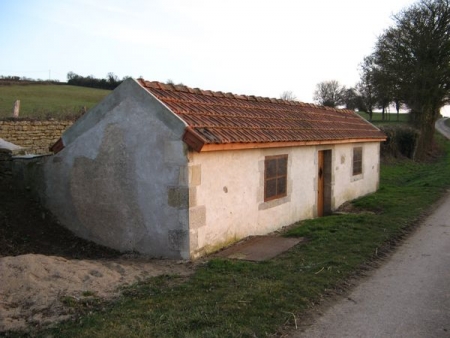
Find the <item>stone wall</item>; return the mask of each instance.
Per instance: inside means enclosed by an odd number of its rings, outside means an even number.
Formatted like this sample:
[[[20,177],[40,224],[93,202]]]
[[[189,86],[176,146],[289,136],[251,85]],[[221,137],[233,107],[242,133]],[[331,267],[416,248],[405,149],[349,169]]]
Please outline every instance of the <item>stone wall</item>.
[[[73,121],[59,121],[55,120],[41,121],[17,119],[5,119],[0,121],[0,138],[25,148],[27,153],[32,154],[46,154],[50,152],[49,147],[55,143],[66,129],[73,124]]]

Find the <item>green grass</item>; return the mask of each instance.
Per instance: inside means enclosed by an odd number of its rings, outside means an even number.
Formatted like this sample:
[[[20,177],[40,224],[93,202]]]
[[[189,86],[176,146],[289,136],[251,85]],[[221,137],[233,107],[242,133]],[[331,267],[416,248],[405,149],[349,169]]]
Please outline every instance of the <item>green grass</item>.
[[[19,117],[25,117],[42,119],[51,117],[56,118],[65,118],[79,115],[84,107],[88,109],[94,106],[102,100],[110,91],[106,90],[64,85],[51,85],[37,84],[35,85],[9,85],[0,86],[0,118],[11,117],[15,100],[20,99],[20,113]]]
[[[303,313],[312,303],[317,302],[374,259],[407,231],[433,203],[437,201],[450,185],[450,143],[439,138],[440,142],[445,149],[445,155],[433,163],[416,163],[406,160],[381,166],[381,186],[378,192],[354,201],[354,206],[368,212],[357,214],[337,215],[300,222],[285,235],[290,236],[299,236],[308,238],[307,243],[300,245],[272,260],[259,263],[213,259],[198,268],[192,277],[166,276],[157,277],[125,289],[122,297],[115,302],[99,305],[95,311],[85,311],[79,319],[61,324],[54,328],[39,332],[37,336],[46,337],[250,337],[263,337],[274,333],[287,323],[293,326],[294,320],[301,322]]]
[[[367,120],[377,124],[377,125],[386,123],[387,124],[400,122],[401,123],[405,123],[409,122],[409,114],[407,113],[403,113],[399,114],[399,121],[397,121],[397,116],[396,112],[386,113],[385,116],[385,120],[382,120],[382,114],[380,113],[373,113],[372,116],[372,120],[370,120],[369,115],[368,113],[364,112],[358,112],[358,114]]]

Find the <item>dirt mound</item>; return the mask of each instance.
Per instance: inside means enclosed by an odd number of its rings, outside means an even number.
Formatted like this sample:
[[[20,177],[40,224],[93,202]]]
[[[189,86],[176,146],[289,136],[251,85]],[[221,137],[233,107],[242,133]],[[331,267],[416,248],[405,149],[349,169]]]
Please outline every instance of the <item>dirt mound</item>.
[[[82,301],[89,298],[109,299],[118,295],[118,287],[150,277],[165,274],[187,275],[192,271],[188,263],[181,264],[171,261],[153,260],[137,255],[124,255],[116,251],[77,237],[58,223],[54,217],[29,196],[27,191],[18,190],[11,180],[0,180],[0,333],[10,330],[23,330],[42,327],[54,322],[66,319],[73,315],[74,309],[67,303]]]
[[[164,274],[188,275],[191,271],[186,264],[179,264],[175,262],[146,259],[142,257],[123,258],[112,260],[76,260],[59,257],[30,254],[20,256],[0,258],[0,332],[43,326],[69,318],[72,313],[72,309],[64,304],[64,300],[71,298],[75,301],[94,296],[104,299],[109,299],[118,295],[118,287],[123,285],[130,284],[151,277]]]

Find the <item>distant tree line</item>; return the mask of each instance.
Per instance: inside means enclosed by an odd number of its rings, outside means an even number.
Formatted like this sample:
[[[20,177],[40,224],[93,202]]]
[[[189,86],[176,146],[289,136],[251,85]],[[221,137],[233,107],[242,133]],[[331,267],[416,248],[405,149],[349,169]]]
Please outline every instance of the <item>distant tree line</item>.
[[[321,105],[332,107],[344,107],[348,109],[368,112],[371,121],[374,109],[382,109],[382,120],[385,120],[386,116],[385,113],[388,106],[395,101],[397,113],[398,114],[402,105],[400,101],[393,98],[389,99],[385,94],[385,88],[379,76],[367,68],[366,60],[360,67],[361,73],[361,80],[353,87],[345,87],[335,80],[321,82],[316,85],[316,89],[314,93],[314,101]]]
[[[14,76],[8,76],[0,75],[0,85],[8,85],[17,84],[21,85],[34,84],[59,84],[59,80],[51,80],[35,79],[26,77]]]
[[[41,80],[35,80],[30,78],[17,76],[8,76],[0,75],[0,79],[2,80],[11,81],[43,81]]]
[[[86,87],[112,90],[119,86],[122,82],[131,77],[127,76],[123,77],[121,80],[112,72],[108,73],[106,78],[98,79],[91,75],[85,77],[77,74],[71,71],[67,75],[67,83],[70,85]]]

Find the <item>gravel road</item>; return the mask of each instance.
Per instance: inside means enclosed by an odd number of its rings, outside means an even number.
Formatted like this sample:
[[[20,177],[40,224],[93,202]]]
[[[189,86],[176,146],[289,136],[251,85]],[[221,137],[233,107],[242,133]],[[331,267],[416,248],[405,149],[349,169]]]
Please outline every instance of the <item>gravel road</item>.
[[[442,134],[449,139],[450,139],[450,128],[448,128],[445,124],[445,120],[448,118],[442,118],[438,120],[435,125],[436,129]]]

